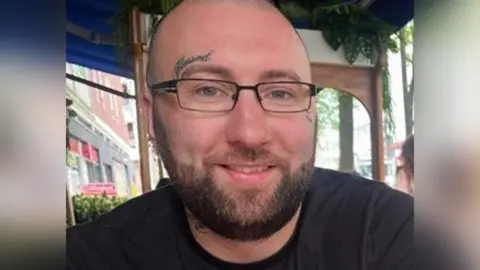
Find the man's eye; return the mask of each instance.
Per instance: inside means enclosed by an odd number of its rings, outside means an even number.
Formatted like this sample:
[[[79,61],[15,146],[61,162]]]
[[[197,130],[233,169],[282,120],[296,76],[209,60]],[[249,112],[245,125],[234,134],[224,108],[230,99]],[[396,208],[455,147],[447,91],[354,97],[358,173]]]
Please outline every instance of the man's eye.
[[[200,87],[202,88],[198,88],[195,92],[195,94],[202,96],[209,97],[213,97],[218,96],[222,94],[221,90],[218,89],[214,87]]]
[[[281,90],[274,90],[276,91],[271,91],[267,96],[267,97],[275,99],[279,99],[283,100],[288,99],[293,97],[295,96],[291,93],[287,91]]]

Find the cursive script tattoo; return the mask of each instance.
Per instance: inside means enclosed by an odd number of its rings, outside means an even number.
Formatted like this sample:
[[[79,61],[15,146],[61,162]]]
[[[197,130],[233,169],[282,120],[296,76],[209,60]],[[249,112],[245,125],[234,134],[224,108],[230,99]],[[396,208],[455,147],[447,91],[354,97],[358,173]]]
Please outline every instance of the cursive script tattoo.
[[[198,55],[189,57],[184,56],[179,59],[176,63],[174,69],[174,74],[176,78],[180,78],[180,75],[183,69],[189,65],[198,62],[206,62],[210,61],[213,50],[212,50],[207,53],[202,55]]]
[[[200,233],[205,232],[206,228],[202,223],[187,210],[186,213],[187,219],[189,222],[193,234],[195,235],[198,233]]]

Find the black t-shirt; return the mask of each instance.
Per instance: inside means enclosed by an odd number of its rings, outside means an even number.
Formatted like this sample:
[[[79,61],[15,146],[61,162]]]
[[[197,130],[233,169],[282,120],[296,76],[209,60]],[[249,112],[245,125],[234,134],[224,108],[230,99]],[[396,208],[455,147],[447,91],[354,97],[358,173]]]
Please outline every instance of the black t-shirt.
[[[196,242],[189,230],[182,205],[173,188],[167,185],[132,200],[93,222],[72,228],[67,231],[67,269],[94,269],[103,270],[146,269],[186,270],[243,269],[282,270],[286,269],[307,270],[380,270],[413,269],[413,198],[408,195],[398,192],[379,182],[364,179],[352,175],[324,169],[317,169],[313,177],[311,187],[304,201],[301,215],[296,232],[285,246],[277,253],[271,257],[256,263],[245,265],[233,264],[221,261],[208,253]]]

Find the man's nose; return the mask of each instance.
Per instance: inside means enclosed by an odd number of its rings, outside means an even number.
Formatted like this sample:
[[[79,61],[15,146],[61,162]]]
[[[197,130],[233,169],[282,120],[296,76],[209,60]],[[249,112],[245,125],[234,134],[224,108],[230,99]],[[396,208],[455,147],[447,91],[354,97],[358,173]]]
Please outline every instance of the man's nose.
[[[260,103],[254,91],[248,90],[242,90],[239,94],[235,107],[229,114],[229,123],[226,131],[227,139],[230,144],[235,144],[250,148],[254,148],[262,146],[269,141],[269,131],[267,125],[267,116]]]

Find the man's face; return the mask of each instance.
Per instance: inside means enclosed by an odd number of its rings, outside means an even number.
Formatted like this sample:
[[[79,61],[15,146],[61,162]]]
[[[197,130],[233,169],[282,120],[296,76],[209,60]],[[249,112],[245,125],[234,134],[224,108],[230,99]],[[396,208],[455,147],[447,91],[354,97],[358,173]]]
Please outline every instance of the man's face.
[[[189,212],[208,228],[227,238],[243,241],[256,240],[270,236],[286,224],[296,213],[307,190],[314,163],[316,119],[314,103],[309,111],[298,113],[270,113],[264,111],[254,92],[250,90],[242,90],[234,109],[229,112],[214,113],[193,111],[180,108],[176,94],[165,94],[153,97],[153,127],[158,149],[173,183]],[[310,68],[308,58],[299,38],[286,21],[276,13],[249,3],[197,1],[186,4],[171,14],[162,26],[155,45],[158,52],[154,58],[155,74],[160,82],[178,78],[193,78],[225,80],[244,85],[252,85],[267,81],[292,81],[292,75],[305,82],[310,82]]]
[[[398,166],[398,170],[396,176],[396,181],[395,185],[396,189],[409,194],[413,194],[414,182],[413,175],[407,171],[408,169],[406,166],[405,162],[404,158],[400,159],[397,165]]]

